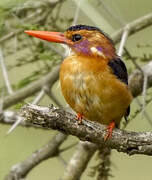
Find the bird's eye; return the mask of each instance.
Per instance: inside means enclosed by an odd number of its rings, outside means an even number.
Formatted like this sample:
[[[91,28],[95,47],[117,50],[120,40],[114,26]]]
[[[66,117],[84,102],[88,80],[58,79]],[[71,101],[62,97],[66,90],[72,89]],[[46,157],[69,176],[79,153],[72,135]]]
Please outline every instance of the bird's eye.
[[[72,37],[72,41],[74,42],[78,41],[82,39],[82,36],[79,34],[74,34]]]

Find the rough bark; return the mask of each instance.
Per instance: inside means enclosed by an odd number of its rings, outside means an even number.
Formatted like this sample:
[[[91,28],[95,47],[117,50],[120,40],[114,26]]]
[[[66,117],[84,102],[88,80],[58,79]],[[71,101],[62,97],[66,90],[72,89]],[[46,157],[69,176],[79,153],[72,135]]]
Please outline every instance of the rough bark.
[[[106,133],[106,126],[96,123],[85,120],[83,120],[83,123],[79,125],[74,115],[63,110],[53,107],[43,107],[30,104],[25,106],[22,109],[22,115],[28,123],[36,126],[40,126],[44,128],[51,129],[53,129],[61,131],[67,134],[70,134],[76,136],[83,141],[88,141],[96,144],[100,147],[105,146],[109,147],[112,149],[116,149],[117,151],[126,153],[130,155],[137,154],[143,154],[151,156],[152,154],[152,133],[150,132],[131,132],[118,129],[113,130],[112,138],[108,139],[105,143],[104,138],[104,137]]]

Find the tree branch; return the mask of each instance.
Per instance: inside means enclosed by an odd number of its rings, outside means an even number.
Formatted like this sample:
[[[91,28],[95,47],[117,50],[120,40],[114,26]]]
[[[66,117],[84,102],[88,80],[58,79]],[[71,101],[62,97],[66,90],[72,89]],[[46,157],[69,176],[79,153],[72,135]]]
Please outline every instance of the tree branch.
[[[32,95],[40,90],[45,84],[49,84],[49,86],[52,86],[57,80],[59,76],[59,73],[60,65],[56,65],[58,66],[54,67],[50,73],[38,80],[30,84],[24,88],[21,89],[15,92],[11,95],[4,97],[3,104],[3,108],[5,109],[10,106],[17,103],[18,102]]]
[[[141,30],[152,25],[152,13],[150,13],[146,15],[139,18],[135,20],[130,23],[127,24],[127,25],[129,28],[129,32],[128,36],[132,35]],[[112,35],[112,38],[115,44],[119,42],[121,38],[124,31],[124,28],[123,28],[119,30]]]
[[[80,141],[77,147],[76,151],[70,160],[62,178],[62,180],[79,180],[81,176],[85,169],[86,169],[87,165],[92,157],[97,148],[97,146],[95,144],[87,142],[84,142]]]
[[[38,164],[43,161],[51,157],[57,156],[59,152],[59,148],[60,146],[64,141],[67,137],[67,135],[60,133],[59,133],[53,137],[45,146],[40,149],[36,151],[29,157],[26,160],[15,165],[14,165],[9,173],[5,178],[5,180],[19,180],[25,177],[28,173],[30,171]]]
[[[136,97],[142,92],[143,88],[143,74],[146,74],[148,78],[147,84],[147,88],[151,87],[152,85],[152,61],[151,61],[140,69],[142,69],[142,71],[138,69],[134,70],[132,74],[129,77],[129,87],[133,96]]]
[[[0,64],[2,71],[3,77],[5,84],[7,90],[9,94],[12,94],[13,93],[13,89],[12,88],[9,80],[8,73],[6,66],[4,62],[4,59],[2,50],[0,47]]]
[[[95,169],[97,168],[98,172],[98,175],[97,180],[108,180],[110,175],[111,177],[112,175],[110,173],[111,167],[110,169],[111,162],[110,157],[111,153],[111,149],[108,147],[103,147],[99,149],[98,156],[99,160],[97,161],[100,161],[98,165],[97,165]]]
[[[75,116],[63,110],[53,107],[53,106],[49,108],[47,107],[42,107],[30,104],[23,107],[21,113],[24,118],[25,116],[25,121],[36,126],[40,126],[44,128],[58,130],[64,132],[64,133],[73,135],[84,141],[89,141],[93,143],[100,145],[98,146],[103,146],[103,145],[117,150],[117,151],[126,153],[130,155],[137,154],[139,154],[152,155],[152,133],[150,132],[128,132],[123,130],[117,129],[113,130],[112,138],[105,142],[104,137],[106,133],[106,126],[96,123],[85,120],[82,121],[84,122],[80,125],[76,122]]]

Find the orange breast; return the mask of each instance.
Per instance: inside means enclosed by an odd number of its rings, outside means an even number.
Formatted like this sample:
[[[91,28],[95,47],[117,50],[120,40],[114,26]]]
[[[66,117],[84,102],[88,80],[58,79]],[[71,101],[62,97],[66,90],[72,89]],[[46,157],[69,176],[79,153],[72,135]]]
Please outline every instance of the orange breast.
[[[62,64],[60,72],[60,79],[62,92],[67,102],[75,112],[83,114],[84,117],[92,121],[96,121],[103,124],[108,124],[112,121],[115,121],[117,125],[126,112],[126,110],[130,103],[132,99],[132,97],[126,85],[119,80],[112,74],[110,69],[105,59],[98,58],[94,59],[93,57],[83,57],[74,55],[65,59]]]

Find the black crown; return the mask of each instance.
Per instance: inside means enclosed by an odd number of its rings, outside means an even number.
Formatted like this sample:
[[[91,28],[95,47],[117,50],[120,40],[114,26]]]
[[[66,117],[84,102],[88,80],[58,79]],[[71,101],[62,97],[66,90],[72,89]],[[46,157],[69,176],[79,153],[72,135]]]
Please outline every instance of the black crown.
[[[79,24],[79,25],[72,26],[67,29],[67,31],[77,31],[82,30],[95,31],[95,30],[99,32],[105,36],[112,44],[114,44],[112,40],[111,41],[111,37],[110,39],[109,36],[101,30],[99,28],[92,26],[87,25],[83,25]]]
[[[85,25],[80,25],[82,24],[78,25],[77,25],[69,27],[67,30],[71,31],[84,30],[88,30],[93,31],[91,30],[96,30],[101,32],[101,30],[99,28],[91,26]]]

